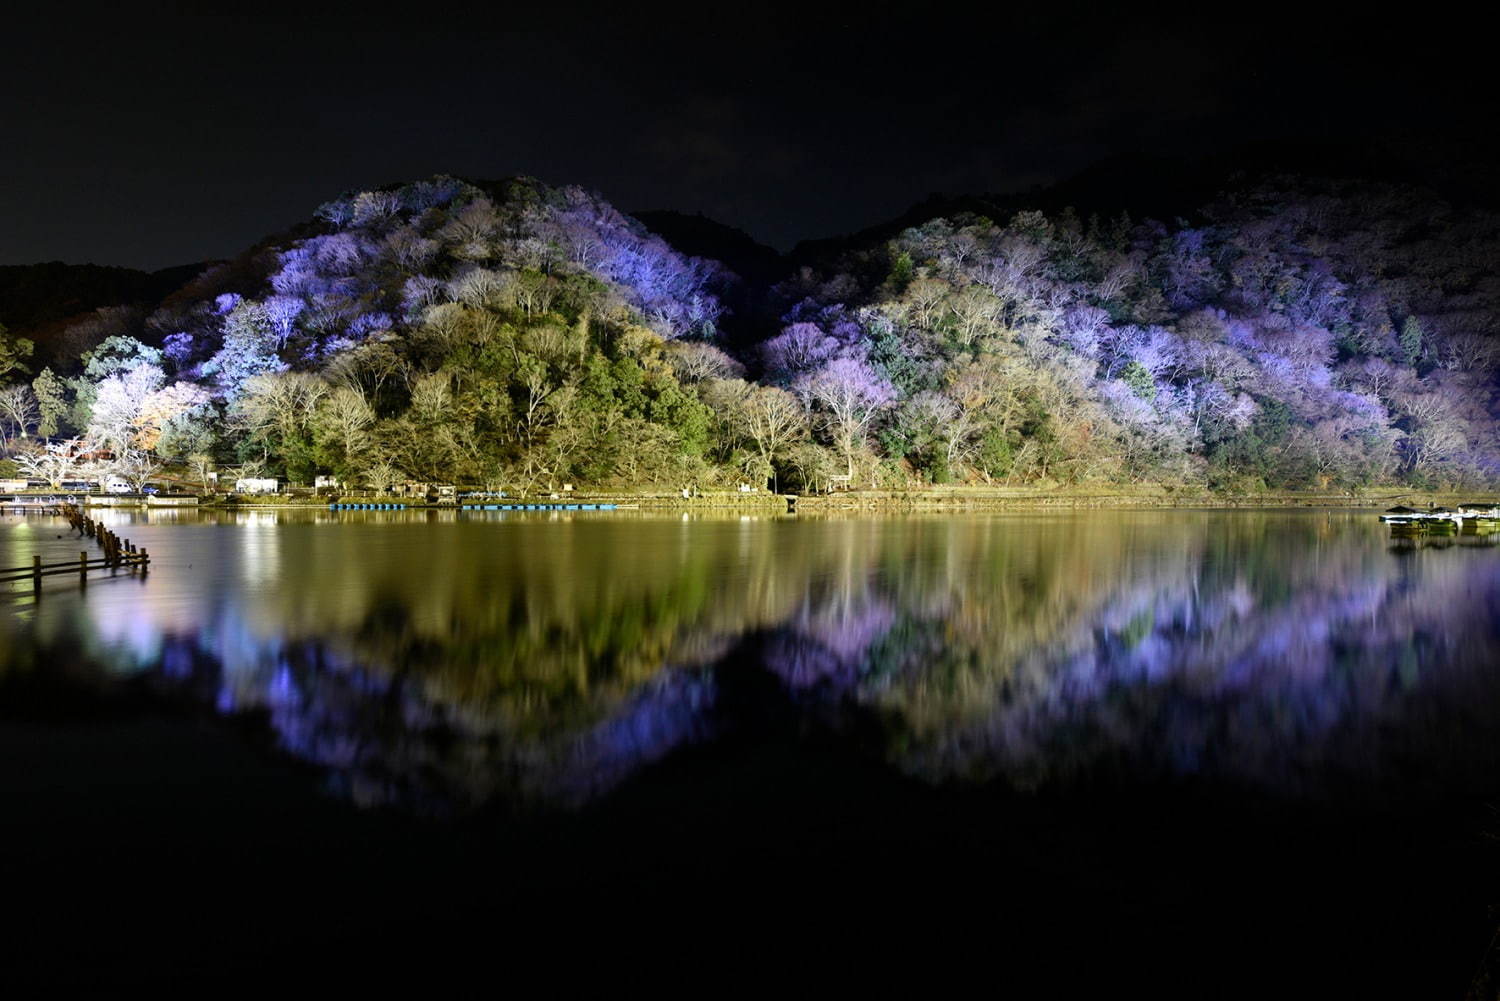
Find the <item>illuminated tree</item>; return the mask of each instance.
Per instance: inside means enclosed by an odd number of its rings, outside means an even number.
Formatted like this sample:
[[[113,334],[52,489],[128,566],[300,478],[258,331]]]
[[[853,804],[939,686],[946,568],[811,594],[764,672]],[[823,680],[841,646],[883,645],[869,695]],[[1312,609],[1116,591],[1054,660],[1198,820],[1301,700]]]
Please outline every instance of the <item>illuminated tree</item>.
[[[33,381],[32,388],[36,398],[39,415],[38,434],[48,438],[57,433],[62,419],[67,415],[69,407],[66,397],[66,385],[49,367],[43,369]]]
[[[347,473],[356,468],[363,461],[369,441],[369,430],[374,421],[374,416],[363,394],[351,387],[339,387],[322,399],[313,417],[314,440],[318,447],[320,458],[328,465]]]
[[[809,405],[818,408],[823,424],[846,461],[847,475],[853,476],[855,454],[866,446],[870,429],[879,414],[895,400],[895,390],[865,362],[848,358],[835,358],[816,371],[798,381],[794,389]]]
[[[279,337],[275,323],[264,306],[251,302],[245,302],[235,306],[224,319],[222,348],[204,365],[204,374],[214,378],[226,398],[233,399],[239,395],[248,380],[258,375],[283,371],[288,367],[277,355],[276,348]]]
[[[0,389],[0,453],[8,448],[12,437],[25,437],[38,420],[38,412],[37,401],[31,388],[23,383]]]
[[[787,380],[794,378],[816,367],[831,358],[839,349],[839,343],[813,323],[801,322],[789,325],[777,336],[764,343],[762,350],[768,371],[776,378]]]
[[[744,435],[754,446],[759,460],[758,469],[774,471],[776,461],[784,456],[791,446],[806,437],[807,431],[806,411],[801,402],[789,392],[773,387],[757,387],[750,390],[738,401],[735,412],[735,423]]]

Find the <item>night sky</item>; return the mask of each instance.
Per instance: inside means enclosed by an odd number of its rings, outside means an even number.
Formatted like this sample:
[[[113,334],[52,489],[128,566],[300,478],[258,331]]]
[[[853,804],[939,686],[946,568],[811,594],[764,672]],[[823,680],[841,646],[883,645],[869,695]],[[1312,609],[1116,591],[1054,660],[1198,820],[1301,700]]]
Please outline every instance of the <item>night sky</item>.
[[[154,268],[226,256],[308,217],[318,204],[341,191],[440,173],[492,178],[520,173],[595,188],[625,211],[655,208],[700,211],[784,250],[800,239],[844,233],[890,217],[932,192],[1007,192],[1045,184],[1121,155],[1222,156],[1255,144],[1341,146],[1420,165],[1438,181],[1482,192],[1494,160],[1493,94],[1484,34],[1448,23],[1429,29],[1403,18],[1362,26],[1259,8],[1242,20],[1217,24],[1104,20],[1073,14],[971,23],[932,14],[871,22],[768,14],[748,21],[657,19],[637,8],[603,18],[552,7],[526,21],[497,5],[472,10],[444,3],[383,19],[365,9],[342,16],[215,16],[157,7],[107,15],[8,16],[6,56],[0,63],[0,264],[58,260]]]

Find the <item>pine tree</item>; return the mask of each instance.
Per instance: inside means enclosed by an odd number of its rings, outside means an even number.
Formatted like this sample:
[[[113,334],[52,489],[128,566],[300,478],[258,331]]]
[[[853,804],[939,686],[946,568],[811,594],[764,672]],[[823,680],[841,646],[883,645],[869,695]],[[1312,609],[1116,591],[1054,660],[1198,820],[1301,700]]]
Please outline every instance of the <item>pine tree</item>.
[[[1422,356],[1424,344],[1424,331],[1418,318],[1414,315],[1407,317],[1403,324],[1399,338],[1399,344],[1407,364],[1415,367]]]
[[[57,433],[61,420],[68,412],[68,404],[65,394],[65,384],[48,366],[40,372],[32,384],[37,401],[40,418],[38,433],[44,437],[51,437]]]

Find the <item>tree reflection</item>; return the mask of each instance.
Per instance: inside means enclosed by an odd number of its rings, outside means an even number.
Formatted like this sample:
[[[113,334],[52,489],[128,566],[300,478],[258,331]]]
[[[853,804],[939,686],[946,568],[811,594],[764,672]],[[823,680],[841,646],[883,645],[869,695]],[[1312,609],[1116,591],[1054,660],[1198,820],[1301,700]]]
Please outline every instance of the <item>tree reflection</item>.
[[[268,525],[172,527],[151,548],[164,565],[211,562],[220,569],[202,579],[158,573],[145,585],[52,598],[0,625],[0,666],[14,674],[52,670],[75,658],[236,715],[263,716],[279,747],[325,771],[335,789],[359,802],[439,812],[493,804],[584,803],[677,748],[712,738],[737,711],[716,678],[727,653],[753,651],[795,710],[818,722],[871,721],[893,766],[932,781],[992,781],[1037,788],[1110,769],[1250,781],[1297,793],[1444,769],[1455,778],[1496,764],[1486,733],[1500,700],[1490,661],[1499,639],[1500,562],[1495,551],[1394,550],[1368,515],[1295,513],[1117,512],[1087,515],[759,521],[518,519],[507,524],[396,518],[336,526],[297,518]]]

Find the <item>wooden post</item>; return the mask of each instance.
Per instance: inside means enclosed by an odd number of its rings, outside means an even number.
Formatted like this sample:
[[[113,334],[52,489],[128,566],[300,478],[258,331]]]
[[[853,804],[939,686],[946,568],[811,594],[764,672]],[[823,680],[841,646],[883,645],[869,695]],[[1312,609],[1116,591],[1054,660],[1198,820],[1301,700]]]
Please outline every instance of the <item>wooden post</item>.
[[[34,555],[33,560],[33,578],[34,594],[40,595],[42,583],[41,560],[40,555]]]
[[[143,576],[148,572],[149,562],[149,556],[146,549],[142,548],[140,551],[140,571]]]
[[[87,582],[87,571],[88,553],[85,551],[79,553],[80,588],[86,588]]]

